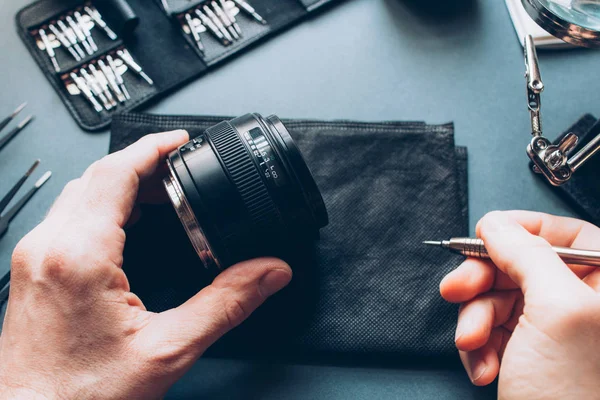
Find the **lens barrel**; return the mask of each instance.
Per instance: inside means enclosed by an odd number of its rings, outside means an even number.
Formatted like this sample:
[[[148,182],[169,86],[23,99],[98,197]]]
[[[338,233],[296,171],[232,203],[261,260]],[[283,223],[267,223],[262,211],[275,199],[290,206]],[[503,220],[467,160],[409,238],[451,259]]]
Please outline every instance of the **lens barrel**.
[[[248,114],[241,117],[219,123],[170,154],[167,160],[169,175],[164,181],[165,187],[179,217],[196,251],[207,269],[219,271],[241,261],[261,256],[288,257],[297,249],[318,239],[320,229],[328,224],[328,215],[321,195],[312,175],[301,154],[284,125],[276,116],[264,118],[258,114]]]

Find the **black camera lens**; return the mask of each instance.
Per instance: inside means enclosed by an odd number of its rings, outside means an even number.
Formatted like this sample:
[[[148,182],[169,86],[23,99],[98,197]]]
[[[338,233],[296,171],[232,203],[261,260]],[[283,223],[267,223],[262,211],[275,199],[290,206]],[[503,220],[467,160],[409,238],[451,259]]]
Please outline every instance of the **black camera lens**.
[[[170,154],[168,158],[169,175],[164,181],[168,194],[183,225],[196,251],[206,268],[210,270],[222,270],[240,261],[262,256],[273,256],[285,258],[297,249],[318,239],[320,229],[328,224],[328,215],[321,195],[312,175],[301,154],[284,125],[275,115],[265,118],[257,114],[248,114],[241,117],[219,123]]]

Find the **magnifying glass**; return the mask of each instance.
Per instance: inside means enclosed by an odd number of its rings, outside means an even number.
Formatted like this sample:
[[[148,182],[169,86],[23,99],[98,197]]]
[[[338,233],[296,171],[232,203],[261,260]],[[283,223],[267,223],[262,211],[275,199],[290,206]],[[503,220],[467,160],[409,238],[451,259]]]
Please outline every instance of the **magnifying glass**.
[[[600,0],[521,0],[526,11],[537,24],[552,35],[564,41],[578,46],[589,47],[600,47]]]

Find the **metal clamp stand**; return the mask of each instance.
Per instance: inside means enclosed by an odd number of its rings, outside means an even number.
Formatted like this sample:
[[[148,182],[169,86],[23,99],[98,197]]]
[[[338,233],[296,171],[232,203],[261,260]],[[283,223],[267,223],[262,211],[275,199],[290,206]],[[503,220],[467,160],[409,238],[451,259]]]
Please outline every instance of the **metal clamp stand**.
[[[578,169],[600,149],[600,135],[597,136],[578,152],[569,159],[569,153],[577,146],[579,139],[577,135],[569,133],[561,140],[559,144],[555,145],[542,135],[542,127],[540,114],[541,104],[540,95],[544,88],[540,73],[537,55],[532,36],[528,35],[525,39],[525,55],[527,90],[528,106],[530,114],[533,138],[527,148],[528,155],[534,164],[534,172],[545,176],[552,185],[559,186],[567,182]]]

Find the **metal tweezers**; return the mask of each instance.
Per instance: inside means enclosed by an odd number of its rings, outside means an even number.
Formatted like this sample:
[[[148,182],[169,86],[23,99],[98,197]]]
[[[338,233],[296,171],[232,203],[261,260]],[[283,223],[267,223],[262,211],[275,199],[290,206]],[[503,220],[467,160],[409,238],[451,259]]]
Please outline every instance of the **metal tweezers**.
[[[8,230],[10,222],[33,196],[45,182],[52,176],[50,171],[46,172],[42,177],[38,179],[32,188],[7,211],[3,213],[4,210],[8,205],[23,185],[28,178],[34,171],[40,163],[40,160],[36,160],[33,164],[0,201],[0,239],[4,236]],[[8,272],[0,278],[0,305],[5,301],[8,295],[8,290],[10,278],[10,272]]]

